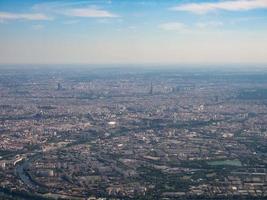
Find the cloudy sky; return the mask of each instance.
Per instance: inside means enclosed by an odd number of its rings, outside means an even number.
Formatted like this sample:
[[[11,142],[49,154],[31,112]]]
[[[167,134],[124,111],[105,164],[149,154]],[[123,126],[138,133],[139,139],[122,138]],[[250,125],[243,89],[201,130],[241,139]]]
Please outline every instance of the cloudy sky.
[[[150,63],[168,64],[183,63],[193,64],[206,63],[267,63],[267,0],[80,0],[61,0],[53,1],[29,0],[25,1],[19,0],[0,0],[0,63],[43,64],[56,64],[60,63],[75,64],[94,64],[125,63],[129,64]]]

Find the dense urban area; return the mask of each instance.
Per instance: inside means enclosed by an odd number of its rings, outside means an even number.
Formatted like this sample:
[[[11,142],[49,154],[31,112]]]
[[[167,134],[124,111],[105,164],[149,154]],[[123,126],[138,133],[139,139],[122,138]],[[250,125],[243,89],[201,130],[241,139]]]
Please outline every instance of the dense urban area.
[[[117,199],[241,199],[267,199],[267,70],[257,70],[253,71],[224,69],[153,69],[103,68],[99,69],[89,68],[53,67],[41,68],[31,67],[27,68],[9,67],[0,69],[0,199]]]

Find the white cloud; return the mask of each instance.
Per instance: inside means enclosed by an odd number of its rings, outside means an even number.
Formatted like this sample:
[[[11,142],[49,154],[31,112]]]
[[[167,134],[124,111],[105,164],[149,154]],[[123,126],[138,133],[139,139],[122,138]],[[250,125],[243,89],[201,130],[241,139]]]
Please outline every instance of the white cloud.
[[[99,9],[97,8],[91,7],[87,7],[89,8],[75,8],[66,10],[65,15],[76,17],[84,17],[101,18],[111,18],[118,17],[118,16],[108,11]]]
[[[31,21],[36,20],[37,22],[37,20],[41,21],[42,20],[51,20],[53,19],[49,17],[44,14],[40,13],[16,13],[4,12],[0,12],[0,21],[11,20],[33,20]]]
[[[49,13],[57,15],[64,15],[73,17],[77,17],[98,18],[112,18],[119,17],[118,15],[113,13],[109,11],[90,4],[88,1],[77,1],[75,2],[48,2],[37,4],[32,7],[32,9],[39,12],[39,11],[43,11]]]
[[[198,14],[203,14],[212,11],[220,10],[231,11],[243,11],[255,9],[267,9],[267,0],[239,0],[231,1],[227,0],[229,1],[223,1],[208,3],[210,2],[198,3],[194,3],[182,4],[172,8],[170,9],[177,11],[185,11],[192,12]]]
[[[76,24],[80,22],[80,20],[67,20],[62,23],[66,25]]]
[[[265,20],[266,18],[267,17],[259,16],[254,16],[252,17],[248,16],[250,17],[245,17],[235,18],[231,20],[230,21],[229,23],[233,25],[240,23],[245,23],[243,22],[248,23],[248,22],[250,23],[254,23],[250,21],[261,20]]]
[[[32,28],[35,30],[40,30],[44,29],[45,26],[40,24],[35,24],[37,25],[33,25]]]
[[[203,29],[206,28],[214,28],[223,26],[223,23],[219,21],[211,21],[207,22],[200,22],[196,23],[196,27]]]
[[[39,10],[47,11],[51,11],[57,9],[69,8],[76,7],[85,7],[92,4],[90,4],[91,2],[87,0],[83,1],[76,0],[74,1],[47,1],[40,3],[34,4],[32,7],[33,10],[41,11]]]
[[[177,22],[167,22],[169,23],[164,23],[159,25],[159,29],[160,28],[167,31],[183,31],[187,28],[186,27],[183,23]]]

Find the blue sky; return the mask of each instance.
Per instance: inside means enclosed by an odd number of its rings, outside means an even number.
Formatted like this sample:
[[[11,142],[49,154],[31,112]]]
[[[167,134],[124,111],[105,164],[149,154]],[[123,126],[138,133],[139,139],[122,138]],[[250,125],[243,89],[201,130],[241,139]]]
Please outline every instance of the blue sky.
[[[196,1],[184,0],[111,0],[42,1],[32,0],[25,1],[19,0],[0,0],[0,63],[22,63],[55,64],[59,63],[100,64],[118,63],[137,64],[142,63],[177,64],[190,63],[188,64],[209,63],[267,63],[267,0],[200,0]]]

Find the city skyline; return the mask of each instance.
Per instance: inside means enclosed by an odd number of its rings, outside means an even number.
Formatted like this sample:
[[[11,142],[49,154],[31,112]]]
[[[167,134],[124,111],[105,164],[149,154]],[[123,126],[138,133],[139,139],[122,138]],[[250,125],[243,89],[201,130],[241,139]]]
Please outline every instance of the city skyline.
[[[31,0],[26,2],[15,0],[8,1],[0,0],[0,64],[57,64],[61,63],[68,64],[144,64],[148,63],[165,64],[191,64],[208,63],[212,64],[233,63],[249,64],[254,63],[267,63],[266,51],[267,47],[267,0],[261,0],[191,1],[179,1],[175,0],[165,1],[161,0],[157,1],[121,1],[117,0],[109,1],[43,1]]]

